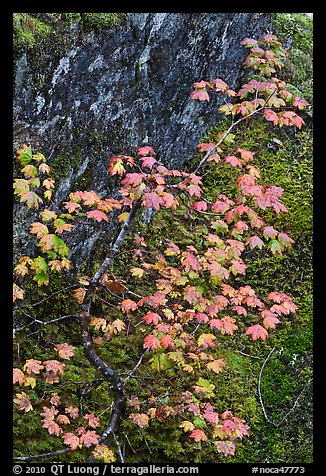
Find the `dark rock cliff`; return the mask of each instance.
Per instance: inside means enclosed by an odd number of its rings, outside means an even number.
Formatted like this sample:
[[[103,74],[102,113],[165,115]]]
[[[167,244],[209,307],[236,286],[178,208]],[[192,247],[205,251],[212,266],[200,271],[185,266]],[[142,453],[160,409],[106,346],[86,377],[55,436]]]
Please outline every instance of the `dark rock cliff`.
[[[210,104],[192,101],[190,97],[192,83],[204,79],[210,80],[220,77],[235,89],[243,73],[241,66],[246,54],[240,40],[247,36],[257,38],[271,29],[271,14],[245,13],[129,13],[126,23],[109,30],[84,32],[78,24],[66,27],[50,42],[29,51],[18,58],[15,67],[14,146],[26,142],[49,157],[54,169],[60,165],[62,174],[58,174],[57,204],[65,200],[69,191],[83,187],[83,179],[88,188],[108,196],[113,186],[107,174],[108,158],[113,154],[122,153],[127,154],[140,145],[149,144],[159,153],[160,161],[178,168],[189,159],[202,135],[218,118],[216,113],[217,97]],[[80,264],[89,254],[101,231],[81,229],[70,243],[75,260]],[[29,250],[28,240],[23,230],[33,218],[24,210],[19,210],[15,217],[15,235],[17,251],[25,253]]]

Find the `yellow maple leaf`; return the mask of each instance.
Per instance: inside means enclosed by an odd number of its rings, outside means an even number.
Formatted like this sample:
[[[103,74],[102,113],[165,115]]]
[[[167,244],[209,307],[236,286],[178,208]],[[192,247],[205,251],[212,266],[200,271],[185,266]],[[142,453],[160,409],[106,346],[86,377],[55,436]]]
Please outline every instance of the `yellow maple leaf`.
[[[14,283],[13,286],[13,301],[16,301],[18,299],[23,300],[24,298],[24,290]]]
[[[134,267],[130,269],[130,271],[133,277],[135,277],[142,278],[142,277],[144,274],[144,270],[141,268]]]
[[[116,457],[112,450],[109,449],[106,445],[102,444],[101,445],[97,445],[92,453],[95,459],[99,460],[104,463],[109,463],[114,462],[116,461]]]
[[[28,397],[25,392],[23,392],[19,394],[17,392],[15,400],[14,398],[13,400],[15,404],[16,403],[19,407],[19,410],[26,412],[24,413],[28,412],[33,409],[32,405]]]
[[[129,213],[127,212],[123,212],[125,213],[120,213],[122,214],[118,215],[118,219],[120,223],[123,222],[125,222],[127,219],[129,215]]]
[[[126,328],[126,326],[122,320],[118,319],[117,319],[112,322],[112,325],[116,333],[118,333],[122,331],[122,330]]]
[[[180,429],[181,427],[184,431],[189,432],[193,430],[194,430],[195,427],[192,422],[185,420],[187,421],[183,421],[179,426]]]
[[[225,366],[224,360],[222,359],[217,359],[219,360],[214,360],[206,364],[206,368],[215,372],[215,373],[219,373],[222,372],[222,371]]]
[[[77,288],[74,292],[74,297],[78,304],[82,304],[86,293],[86,290],[82,288]]]

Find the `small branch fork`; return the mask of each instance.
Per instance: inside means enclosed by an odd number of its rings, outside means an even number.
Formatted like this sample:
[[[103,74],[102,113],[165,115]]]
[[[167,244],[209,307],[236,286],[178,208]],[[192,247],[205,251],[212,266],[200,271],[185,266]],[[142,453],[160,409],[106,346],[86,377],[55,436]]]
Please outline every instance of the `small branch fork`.
[[[268,417],[264,405],[261,392],[261,382],[263,371],[268,361],[276,349],[273,347],[264,361],[262,366],[260,370],[258,382],[258,391],[259,399],[263,412],[265,418],[267,422],[271,424],[275,427],[280,427],[284,421],[285,421],[289,414],[293,411],[297,404],[301,396],[313,379],[311,378],[305,385],[297,397],[293,405],[287,413],[283,416],[282,420],[278,423],[276,423]]]

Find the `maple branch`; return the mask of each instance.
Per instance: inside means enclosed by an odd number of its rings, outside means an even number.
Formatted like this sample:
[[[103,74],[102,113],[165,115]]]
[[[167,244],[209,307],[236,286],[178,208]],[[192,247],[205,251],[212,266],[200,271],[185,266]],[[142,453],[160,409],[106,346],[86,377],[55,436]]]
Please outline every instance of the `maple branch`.
[[[140,200],[136,200],[133,205],[126,220],[121,229],[116,239],[111,243],[110,247],[109,254],[104,260],[95,274],[90,283],[93,286],[98,283],[100,279],[107,269],[111,263],[114,257],[119,250],[133,222],[135,216],[137,212],[141,205]]]
[[[274,346],[263,363],[262,368],[261,366],[258,382],[258,391],[259,399],[263,412],[265,418],[267,422],[271,424],[275,427],[279,427],[285,420],[289,414],[293,411],[297,404],[301,396],[307,387],[312,381],[312,377],[305,385],[297,397],[293,405],[287,413],[283,416],[282,420],[278,423],[276,423],[272,420],[270,420],[267,414],[264,406],[262,397],[261,392],[261,381],[262,375],[264,368],[272,354],[273,354],[275,350]]]
[[[27,461],[28,460],[33,459],[50,456],[66,453],[72,451],[72,448],[68,447],[52,452],[34,455],[18,457],[13,456],[13,460],[23,461]]]
[[[118,252],[130,229],[136,214],[141,205],[140,200],[136,200],[131,208],[129,214],[118,235],[111,243],[109,249],[109,253],[100,266],[98,270],[90,281],[81,306],[81,329],[82,341],[85,352],[89,360],[102,374],[109,383],[109,388],[113,396],[114,400],[108,426],[100,438],[99,443],[105,443],[109,436],[114,434],[119,421],[124,412],[126,403],[126,396],[125,387],[117,372],[105,363],[97,354],[92,344],[90,329],[91,312],[90,314],[92,296],[100,280],[107,269]],[[92,455],[89,461],[94,462],[94,458]]]

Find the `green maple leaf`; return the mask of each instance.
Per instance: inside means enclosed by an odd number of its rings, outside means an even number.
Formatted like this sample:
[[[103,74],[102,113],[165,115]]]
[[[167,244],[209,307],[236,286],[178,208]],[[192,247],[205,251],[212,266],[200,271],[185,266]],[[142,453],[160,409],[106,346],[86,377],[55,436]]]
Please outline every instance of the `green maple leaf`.
[[[281,254],[282,250],[281,244],[276,240],[270,240],[270,243],[269,241],[268,246],[271,250],[272,254],[276,255],[274,254],[278,253]]]
[[[49,283],[49,278],[48,274],[42,271],[35,275],[33,279],[38,282],[38,286],[44,285],[48,285]]]

